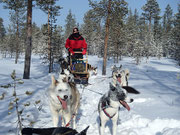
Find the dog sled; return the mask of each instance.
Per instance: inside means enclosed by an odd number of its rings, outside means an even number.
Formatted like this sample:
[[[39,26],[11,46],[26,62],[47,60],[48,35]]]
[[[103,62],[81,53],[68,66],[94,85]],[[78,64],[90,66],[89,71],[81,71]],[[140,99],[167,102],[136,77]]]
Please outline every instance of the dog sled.
[[[80,84],[87,85],[88,83],[89,76],[88,67],[88,56],[86,52],[86,54],[83,58],[76,58],[71,56],[70,59],[70,71],[74,76],[74,81],[76,84]],[[75,52],[75,54],[82,53],[80,52]]]

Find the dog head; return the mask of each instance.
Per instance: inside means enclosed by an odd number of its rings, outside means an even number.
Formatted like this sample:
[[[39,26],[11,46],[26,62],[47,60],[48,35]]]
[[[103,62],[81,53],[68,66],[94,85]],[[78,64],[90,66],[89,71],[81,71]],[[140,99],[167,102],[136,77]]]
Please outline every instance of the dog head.
[[[117,82],[119,82],[121,86],[128,86],[128,84],[129,74],[130,74],[128,69],[122,69],[122,65],[119,66],[121,67],[116,67],[115,64],[112,68],[112,76],[114,85],[116,85]]]
[[[97,67],[93,67],[92,71],[92,75],[97,75]]]
[[[94,67],[89,64],[87,64],[88,71],[91,72],[91,75],[97,75],[97,67]]]
[[[118,82],[115,87],[111,82],[110,84],[110,89],[108,93],[108,98],[109,96],[111,100],[116,101],[117,101],[122,105],[129,111],[130,109],[129,105],[126,103],[130,103],[133,102],[133,99],[132,99],[128,97],[127,96],[128,93],[127,92],[125,89],[124,90]]]
[[[67,79],[65,80],[68,80],[68,82],[74,82],[74,75],[72,74],[71,73],[68,69],[63,69],[61,73],[60,72],[59,76],[63,76]]]
[[[53,96],[55,96],[54,99],[59,100],[59,101],[61,104],[64,110],[65,109],[67,108],[67,103],[68,101],[71,97],[71,93],[69,84],[67,79],[65,75],[60,75],[57,81],[54,76],[51,77],[52,81],[52,87],[55,95]]]
[[[96,77],[97,73],[97,67],[90,67],[92,68],[88,70],[91,72],[91,75],[95,75]]]
[[[69,69],[69,65],[68,58],[61,58],[59,60],[62,71],[64,69]]]

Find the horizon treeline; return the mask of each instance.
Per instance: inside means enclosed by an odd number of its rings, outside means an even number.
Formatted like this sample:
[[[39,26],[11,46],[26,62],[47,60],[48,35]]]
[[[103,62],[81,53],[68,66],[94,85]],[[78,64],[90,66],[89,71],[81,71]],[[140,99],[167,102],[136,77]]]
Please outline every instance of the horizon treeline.
[[[88,45],[88,55],[97,55],[102,58],[104,54],[104,42],[107,16],[109,13],[109,32],[107,52],[107,58],[113,57],[115,63],[122,59],[122,56],[134,57],[136,61],[136,64],[140,64],[142,58],[157,57],[160,59],[161,57],[174,58],[180,66],[180,4],[177,5],[178,12],[174,14],[170,4],[167,5],[163,14],[156,0],[147,0],[146,4],[141,7],[141,15],[136,8],[133,12],[125,0],[112,0],[110,10],[108,13],[108,0],[102,0],[98,2],[93,0],[88,0],[91,8],[84,15],[83,24],[78,24],[76,18],[70,9],[65,21],[65,27],[56,24],[56,19],[60,14],[62,7],[56,5],[56,0],[41,0],[33,2],[33,6],[40,9],[47,14],[48,18],[47,22],[38,27],[36,23],[32,23],[32,53],[40,55],[44,63],[47,63],[51,65],[50,72],[53,72],[53,65],[58,62],[59,58],[62,57],[65,50],[65,42],[69,35],[71,34],[74,27],[78,27],[80,29],[80,33],[85,39]],[[26,22],[27,14],[26,12],[27,2],[23,0],[13,5],[13,0],[8,0],[9,4],[0,0],[0,2],[5,4],[4,8],[10,10],[10,18],[11,24],[6,29],[2,18],[0,18],[0,53],[2,57],[16,57],[16,64],[20,55],[24,55],[26,50],[26,43],[27,27]]]

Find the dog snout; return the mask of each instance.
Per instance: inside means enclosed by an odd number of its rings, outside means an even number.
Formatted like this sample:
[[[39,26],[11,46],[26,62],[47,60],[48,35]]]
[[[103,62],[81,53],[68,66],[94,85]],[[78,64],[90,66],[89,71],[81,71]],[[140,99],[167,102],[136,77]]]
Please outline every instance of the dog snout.
[[[118,73],[117,78],[121,78],[121,74],[119,74]]]
[[[67,99],[69,97],[66,95],[64,95],[64,99]]]
[[[133,102],[134,100],[135,99],[130,99],[130,102]]]

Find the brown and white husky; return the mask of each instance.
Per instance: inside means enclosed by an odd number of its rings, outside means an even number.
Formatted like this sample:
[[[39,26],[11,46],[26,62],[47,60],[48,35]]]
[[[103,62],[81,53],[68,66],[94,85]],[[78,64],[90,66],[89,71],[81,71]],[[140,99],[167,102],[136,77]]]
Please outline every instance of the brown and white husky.
[[[67,126],[71,125],[71,127],[75,129],[76,127],[76,116],[78,112],[78,110],[80,106],[80,95],[78,90],[76,87],[75,83],[71,82],[68,81],[68,78],[66,74],[60,74],[58,79],[56,80],[54,76],[51,77],[52,83],[49,88],[48,90],[49,98],[49,103],[53,121],[53,126],[56,127],[58,126],[59,120],[59,114],[62,118],[62,120],[61,122],[63,127],[69,127]]]

